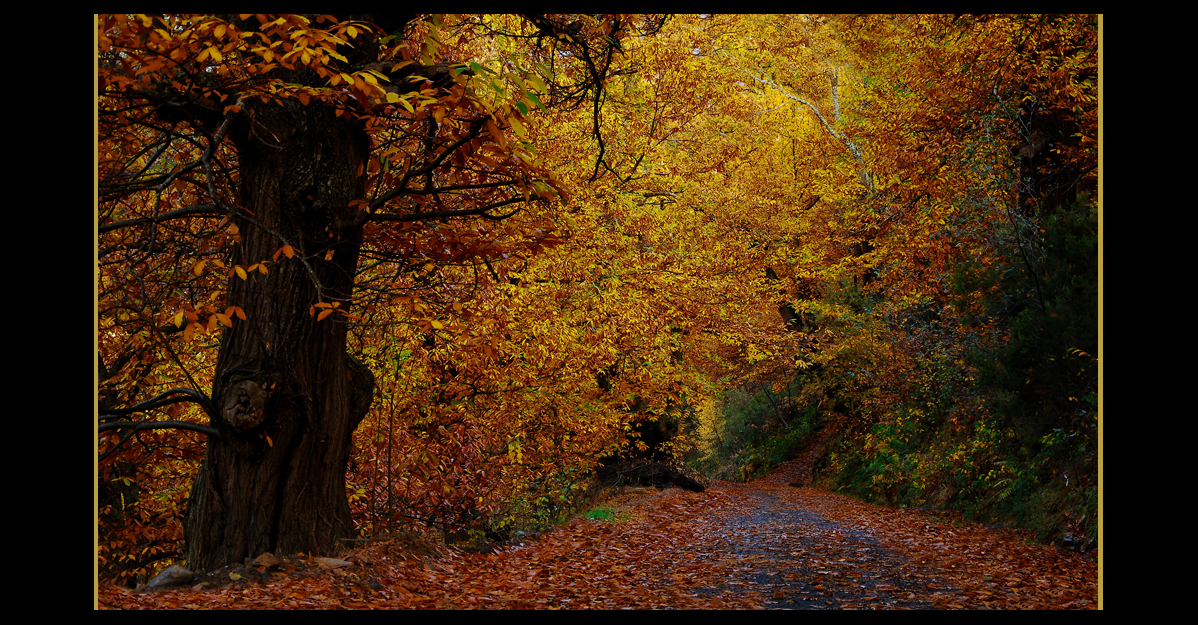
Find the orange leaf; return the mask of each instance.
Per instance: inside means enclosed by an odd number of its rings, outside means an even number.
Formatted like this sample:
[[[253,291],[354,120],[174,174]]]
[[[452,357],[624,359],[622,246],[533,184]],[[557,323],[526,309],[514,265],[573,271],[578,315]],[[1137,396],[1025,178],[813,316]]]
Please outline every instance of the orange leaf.
[[[487,127],[492,137],[499,145],[503,149],[507,150],[507,142],[502,132],[494,121],[494,119],[489,117],[487,120]]]

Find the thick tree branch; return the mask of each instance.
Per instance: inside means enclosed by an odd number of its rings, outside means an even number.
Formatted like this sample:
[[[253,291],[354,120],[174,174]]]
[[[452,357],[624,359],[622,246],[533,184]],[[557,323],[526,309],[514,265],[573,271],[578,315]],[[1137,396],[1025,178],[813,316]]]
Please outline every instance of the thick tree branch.
[[[175,388],[162,393],[150,399],[127,408],[106,410],[99,416],[102,421],[105,417],[121,416],[148,410],[167,405],[186,401],[200,404],[211,420],[219,419],[219,412],[209,397],[201,392],[191,388]],[[176,395],[184,395],[184,397],[171,397]]]
[[[212,427],[186,421],[174,420],[170,421],[123,421],[100,424],[98,428],[100,432],[122,429],[130,429],[134,431],[157,429],[177,429],[195,431],[219,438],[220,434],[216,429]]]

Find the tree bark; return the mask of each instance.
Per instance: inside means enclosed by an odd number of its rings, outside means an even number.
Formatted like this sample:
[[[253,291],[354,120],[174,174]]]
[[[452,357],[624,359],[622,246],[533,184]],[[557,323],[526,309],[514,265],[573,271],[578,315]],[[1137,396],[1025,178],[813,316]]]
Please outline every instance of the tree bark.
[[[320,103],[263,104],[255,100],[245,106],[230,135],[239,153],[239,215],[235,220],[241,239],[234,252],[234,262],[244,268],[270,260],[284,244],[290,244],[297,254],[266,263],[269,272],[249,271],[247,279],[230,276],[227,305],[240,306],[248,318],[223,331],[211,396],[222,417],[212,425],[221,431],[221,438],[209,438],[205,459],[194,484],[184,524],[188,563],[194,570],[207,571],[267,552],[289,554],[301,552],[336,553],[342,539],[355,535],[344,481],[352,434],[368,410],[373,396],[374,375],[346,353],[347,326],[339,312],[319,321],[310,311],[317,302],[340,302],[342,311],[350,306],[361,239],[360,227],[342,231],[337,225],[352,222],[355,210],[349,202],[364,198],[370,140],[362,128]]]

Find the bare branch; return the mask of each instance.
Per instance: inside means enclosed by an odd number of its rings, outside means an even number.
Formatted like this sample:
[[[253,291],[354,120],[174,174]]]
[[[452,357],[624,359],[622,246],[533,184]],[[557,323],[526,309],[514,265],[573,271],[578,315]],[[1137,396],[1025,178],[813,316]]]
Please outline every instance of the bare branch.
[[[206,216],[222,216],[229,213],[222,205],[212,204],[206,204],[182,208],[167,212],[155,217],[146,217],[129,219],[102,225],[98,227],[99,234],[123,228],[145,224],[154,224],[170,220],[199,215]]]
[[[409,222],[452,217],[479,216],[494,220],[505,219],[515,213],[502,216],[495,216],[486,214],[490,210],[515,203],[546,199],[536,195],[532,195],[527,198],[517,197],[476,208],[470,209],[439,211],[415,213],[404,215],[382,214],[371,215],[365,220],[379,222]]]
[[[846,136],[836,130],[834,126],[821,112],[815,103],[792,92],[766,76],[756,74],[746,70],[741,70],[745,74],[758,81],[774,88],[785,97],[793,102],[799,103],[809,108],[828,133],[843,145],[850,152],[858,166],[859,179],[866,188],[872,191],[874,188],[871,177],[866,167],[862,152],[858,146]],[[834,101],[838,113],[839,105],[837,97]]]

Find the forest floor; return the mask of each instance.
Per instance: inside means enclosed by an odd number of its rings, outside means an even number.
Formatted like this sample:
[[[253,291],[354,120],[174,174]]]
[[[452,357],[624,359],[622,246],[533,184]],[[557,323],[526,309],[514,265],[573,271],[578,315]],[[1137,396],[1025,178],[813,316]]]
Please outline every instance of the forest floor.
[[[749,485],[715,482],[702,494],[673,489],[617,497],[602,505],[613,513],[607,521],[580,517],[537,538],[484,554],[446,548],[419,548],[400,538],[369,543],[344,558],[353,565],[332,568],[314,559],[287,559],[275,570],[247,570],[239,581],[219,586],[148,591],[130,590],[110,585],[98,589],[101,609],[171,609],[182,608],[535,609],[577,608],[688,609],[1089,609],[1098,607],[1098,568],[1094,559],[1032,541],[1030,535],[951,520],[921,512],[882,508],[816,489],[788,485],[806,477],[799,460]]]

